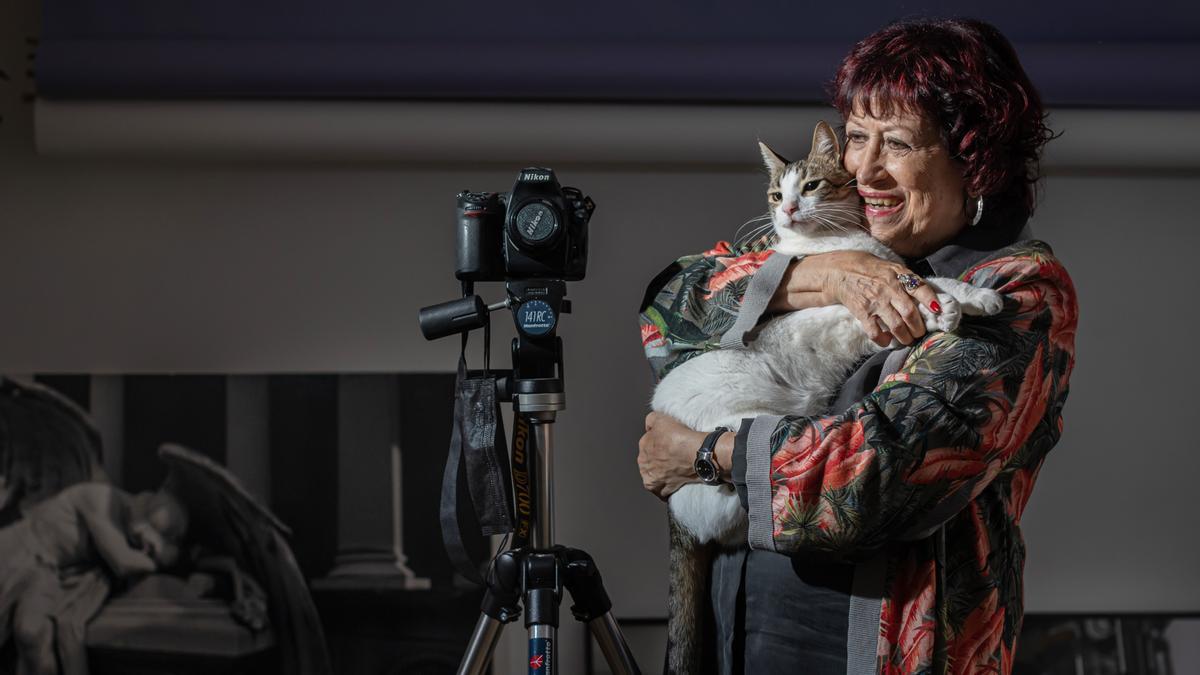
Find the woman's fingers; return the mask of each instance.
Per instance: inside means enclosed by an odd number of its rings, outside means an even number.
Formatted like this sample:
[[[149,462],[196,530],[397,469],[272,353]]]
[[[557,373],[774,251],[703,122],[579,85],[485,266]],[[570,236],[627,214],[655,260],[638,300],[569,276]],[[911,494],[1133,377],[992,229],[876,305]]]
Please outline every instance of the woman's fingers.
[[[891,342],[893,338],[886,325],[879,320],[877,316],[869,312],[865,306],[859,304],[853,306],[847,305],[847,308],[859,322],[870,340],[880,347],[887,347]]]
[[[905,316],[901,312],[894,307],[882,307],[877,310],[876,315],[880,321],[884,324],[884,329],[888,333],[902,344],[909,344],[913,342],[914,338],[913,329],[909,326]]]
[[[706,434],[693,431],[674,418],[660,413],[650,413],[646,419],[647,430],[639,441],[638,465],[644,488],[664,500],[683,485],[699,480],[693,469],[694,455]]]
[[[922,305],[928,308],[936,314],[942,312],[938,303],[936,293],[928,283],[923,283],[909,294]]]
[[[911,344],[926,333],[925,322],[917,303],[924,304],[936,313],[941,310],[936,305],[936,295],[927,284],[919,283],[914,287],[904,284],[902,280],[912,273],[903,266],[867,255],[858,268],[851,271],[842,278],[842,284],[838,292],[838,298],[860,322],[871,340],[881,347],[887,347],[893,339],[903,344]]]
[[[893,332],[903,344],[911,344],[926,333],[925,322],[916,303],[916,297],[906,297],[893,306],[904,326],[907,339],[894,330]]]
[[[646,416],[646,433],[639,439],[638,467],[643,480],[643,487],[660,499],[666,500],[671,491],[668,479],[670,473],[667,466],[667,458],[670,454],[664,446],[666,441],[664,429],[654,429],[656,422],[660,417],[658,413],[652,412]]]
[[[647,415],[647,433],[643,435],[639,441],[638,466],[643,482],[643,488],[661,498],[661,492],[663,484],[654,470],[653,451],[651,447],[653,440],[649,432],[651,420]]]

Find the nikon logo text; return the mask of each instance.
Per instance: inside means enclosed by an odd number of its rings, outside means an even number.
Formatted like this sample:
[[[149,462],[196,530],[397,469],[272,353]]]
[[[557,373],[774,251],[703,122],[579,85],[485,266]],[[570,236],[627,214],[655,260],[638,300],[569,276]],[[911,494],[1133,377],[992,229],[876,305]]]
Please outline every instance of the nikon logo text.
[[[533,173],[525,173],[520,180],[534,182],[547,182],[551,180],[551,176],[549,174]]]

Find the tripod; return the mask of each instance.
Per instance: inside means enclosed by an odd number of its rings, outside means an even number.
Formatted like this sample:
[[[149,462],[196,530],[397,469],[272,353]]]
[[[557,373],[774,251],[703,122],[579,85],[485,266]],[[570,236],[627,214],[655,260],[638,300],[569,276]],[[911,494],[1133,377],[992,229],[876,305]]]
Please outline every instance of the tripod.
[[[482,675],[488,667],[503,627],[520,616],[523,604],[529,639],[529,675],[556,675],[557,657],[554,645],[559,624],[559,609],[564,589],[571,594],[573,618],[585,623],[601,650],[612,672],[618,675],[640,675],[640,671],[611,612],[611,604],[594,561],[585,551],[554,544],[553,489],[554,428],[557,412],[565,408],[561,339],[554,335],[558,312],[570,312],[563,280],[509,280],[507,301],[488,306],[464,286],[465,298],[421,311],[422,329],[430,339],[487,325],[489,311],[509,307],[514,313],[519,333],[512,344],[513,369],[500,388],[499,399],[513,402],[515,419],[512,449],[518,514],[517,545],[495,558],[477,622],[457,672],[461,675]]]
[[[611,603],[603,586],[599,570],[591,557],[585,551],[554,545],[553,538],[552,471],[553,465],[553,428],[556,412],[564,407],[565,399],[560,387],[558,392],[514,393],[513,402],[518,419],[514,436],[519,436],[523,422],[527,422],[533,431],[534,464],[533,479],[536,509],[533,521],[531,547],[505,551],[496,559],[481,608],[481,613],[458,671],[459,675],[483,675],[504,625],[519,617],[522,598],[525,609],[525,623],[529,636],[529,671],[531,675],[553,675],[558,671],[554,647],[559,623],[559,608],[564,586],[574,601],[571,610],[574,618],[586,624],[613,672],[620,675],[636,675],[640,672],[611,612]]]

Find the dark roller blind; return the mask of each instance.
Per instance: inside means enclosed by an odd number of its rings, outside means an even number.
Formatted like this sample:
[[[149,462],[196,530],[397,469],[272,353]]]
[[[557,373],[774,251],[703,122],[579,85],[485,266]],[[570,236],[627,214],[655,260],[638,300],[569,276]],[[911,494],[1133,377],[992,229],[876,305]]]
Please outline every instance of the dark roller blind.
[[[422,98],[772,102],[815,102],[825,100],[825,85],[852,43],[892,20],[912,16],[976,16],[993,22],[1015,43],[1033,79],[1051,105],[1194,107],[1200,104],[1200,11],[1151,3],[1109,11],[1091,2],[1035,3],[892,3],[874,0],[853,3],[749,2],[735,3],[643,3],[621,0],[603,3],[519,2],[396,3],[379,0],[200,1],[152,2],[148,0],[46,0],[36,74],[41,95],[56,98]]]

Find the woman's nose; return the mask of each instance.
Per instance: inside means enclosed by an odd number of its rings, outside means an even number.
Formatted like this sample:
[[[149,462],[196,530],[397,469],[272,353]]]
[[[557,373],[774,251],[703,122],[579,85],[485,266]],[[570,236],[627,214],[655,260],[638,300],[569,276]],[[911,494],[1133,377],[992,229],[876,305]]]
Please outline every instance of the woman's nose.
[[[859,156],[859,162],[855,175],[856,181],[859,186],[879,186],[886,174],[879,152],[873,148],[869,148]]]

